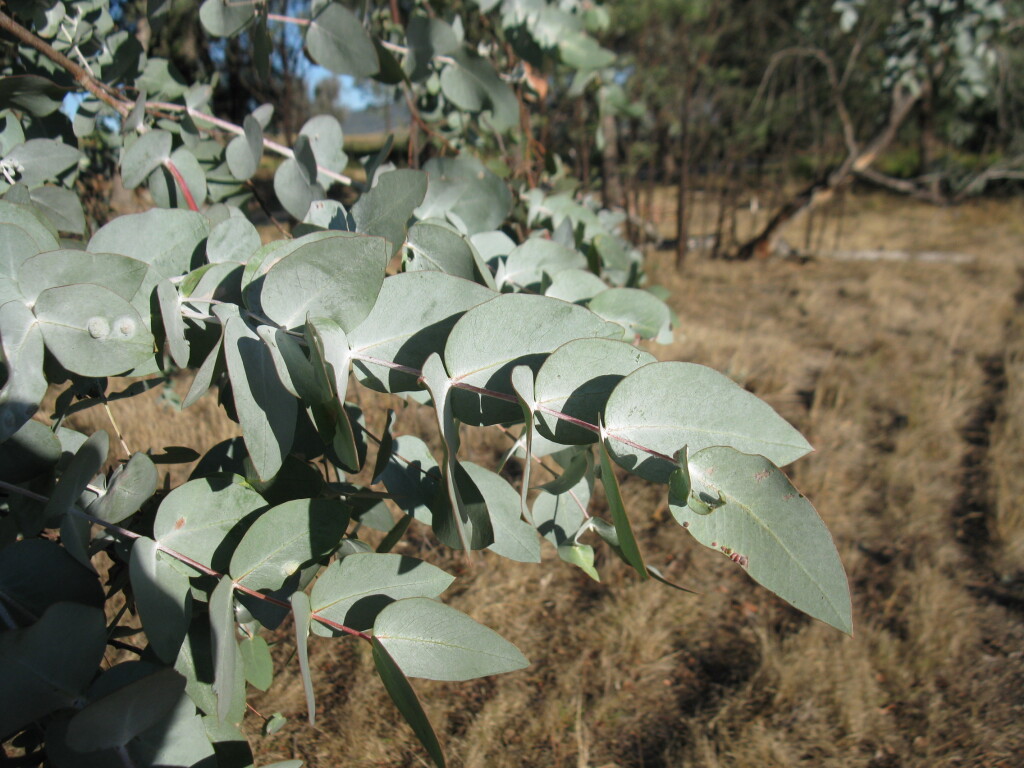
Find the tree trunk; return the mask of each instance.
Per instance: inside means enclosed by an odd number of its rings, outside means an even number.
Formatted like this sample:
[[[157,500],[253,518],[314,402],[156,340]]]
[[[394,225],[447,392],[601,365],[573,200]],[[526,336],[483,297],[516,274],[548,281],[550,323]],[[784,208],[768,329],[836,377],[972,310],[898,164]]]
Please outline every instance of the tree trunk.
[[[626,210],[626,201],[622,181],[619,153],[618,127],[616,117],[610,113],[606,113],[601,118],[601,126],[604,142],[601,154],[602,166],[602,195],[604,208]]]
[[[677,237],[675,263],[677,269],[682,266],[687,252],[689,236],[686,198],[690,184],[689,174],[690,164],[689,100],[690,96],[690,84],[688,74],[684,79],[680,113],[681,124],[679,146],[680,165],[679,174],[676,217],[677,221]]]

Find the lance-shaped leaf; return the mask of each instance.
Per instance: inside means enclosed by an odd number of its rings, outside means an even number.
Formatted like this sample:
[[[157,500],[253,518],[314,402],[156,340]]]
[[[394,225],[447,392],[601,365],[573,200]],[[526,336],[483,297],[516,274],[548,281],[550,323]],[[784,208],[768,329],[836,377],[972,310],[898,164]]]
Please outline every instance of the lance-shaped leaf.
[[[376,74],[380,66],[376,50],[371,39],[356,16],[338,2],[326,2],[307,28],[306,46],[310,56],[315,62],[337,74],[345,74],[360,77],[366,77]]]
[[[85,752],[123,747],[136,737],[164,720],[178,704],[185,690],[186,679],[172,668],[164,668],[125,685],[92,702],[71,718],[66,735],[68,745],[77,751]]]
[[[469,477],[482,498],[493,530],[494,541],[488,549],[506,558],[522,562],[540,562],[540,548],[538,536],[533,526],[523,521],[520,496],[510,484],[498,474],[471,462],[464,462],[459,466]]]
[[[319,396],[309,401],[309,411],[318,432],[324,442],[333,448],[334,457],[346,471],[357,472],[361,469],[363,456],[347,411],[344,405],[344,399],[347,391],[350,360],[347,338],[344,329],[330,318],[320,317],[308,317],[305,327],[305,333],[317,389]]]
[[[644,365],[656,361],[652,355],[625,342],[606,339],[577,339],[569,342],[556,349],[541,366],[536,379],[536,398],[538,409],[538,429],[541,434],[562,444],[589,444],[597,441],[598,437],[595,431],[573,424],[571,420],[559,418],[551,412],[560,413],[585,424],[596,425],[611,393],[623,378]]]
[[[160,504],[153,526],[154,538],[169,549],[182,554],[222,573],[228,570],[232,554],[247,526],[243,521],[257,511],[267,507],[265,500],[240,477],[210,477],[190,481],[174,489]]]
[[[379,482],[379,478],[390,461],[394,447],[394,437],[392,431],[395,418],[395,411],[389,408],[386,413],[386,417],[374,464],[373,472],[371,478],[373,483]]]
[[[458,321],[450,334],[444,355],[445,364],[455,384],[483,388],[503,394],[507,400],[459,389],[453,395],[453,410],[456,417],[472,425],[485,425],[518,421],[522,416],[511,387],[511,371],[518,365],[528,365],[535,373],[549,354],[566,342],[580,338],[622,338],[622,327],[605,321],[582,307],[542,296],[522,294],[506,294],[471,309]],[[522,325],[521,318],[529,318],[529,323]],[[517,329],[515,333],[507,332],[512,326]]]
[[[451,382],[438,354],[434,354],[425,362],[423,370],[423,380],[433,400],[444,447],[443,470],[450,506],[436,505],[433,511],[433,525],[435,532],[443,542],[452,547],[460,547],[466,551],[488,547],[494,542],[493,529],[485,501],[473,482],[459,464],[457,454],[460,445],[459,428],[453,416],[450,396],[452,392]]]
[[[137,609],[141,617],[150,646],[161,660],[173,664],[179,653],[190,623],[192,601],[188,577],[168,562],[166,555],[161,554],[155,542],[147,537],[140,537],[132,547],[130,566],[131,583]]]
[[[165,334],[173,361],[179,368],[187,368],[190,356],[190,345],[186,335],[186,325],[181,313],[180,297],[176,288],[168,279],[157,284],[157,294],[160,312]]]
[[[407,676],[446,681],[460,681],[517,670],[527,666],[529,662],[513,645],[492,630],[476,622],[468,616],[442,603],[426,598],[416,597],[397,601],[384,609],[375,620],[373,634]]]
[[[34,313],[39,321],[46,347],[65,368],[81,375],[98,377],[121,374],[141,365],[154,356],[154,339],[136,309],[124,299],[108,289],[94,284],[72,284],[51,288],[40,293],[34,306]]]
[[[308,655],[308,640],[312,615],[309,598],[303,591],[297,591],[290,598],[295,628],[297,652],[307,709],[309,724],[313,725],[315,721],[315,700]]]
[[[232,176],[241,181],[245,181],[254,175],[259,166],[263,150],[263,131],[258,121],[251,115],[246,115],[243,122],[243,135],[237,136],[228,144],[225,153],[225,159]],[[216,0],[207,0],[207,2],[216,2]]]
[[[224,353],[231,382],[235,409],[242,427],[247,450],[259,477],[265,480],[274,476],[280,468],[293,443],[297,409],[297,402],[282,385],[276,373],[271,355],[257,335],[237,315],[226,318],[224,325]],[[216,311],[231,305],[219,305]]]
[[[372,310],[356,329],[348,335],[357,378],[366,386],[384,392],[415,391],[419,389],[416,376],[375,362],[394,363],[419,372],[430,354],[442,353],[452,328],[465,311],[498,295],[481,285],[440,272],[409,272],[387,277],[384,281]]]
[[[847,579],[831,535],[810,503],[774,464],[762,456],[745,454],[728,447],[714,446],[695,453],[688,459],[692,487],[690,498],[696,508],[669,502],[673,516],[701,543],[723,552],[744,568],[753,579],[800,610],[849,634],[852,630],[852,608]],[[704,513],[708,505],[713,507],[709,513]]]
[[[273,591],[279,589],[289,577],[305,566],[325,559],[338,547],[350,519],[345,504],[337,500],[307,499],[289,501],[268,510],[258,517],[248,529],[236,548],[231,560],[230,573],[235,582],[251,589]]]
[[[334,562],[319,575],[310,594],[312,609],[318,616],[357,630],[371,629],[376,617],[383,608],[397,600],[410,597],[437,597],[455,581],[453,577],[435,566],[414,558],[393,554],[371,553],[357,553]],[[338,631],[315,621],[312,628],[314,633],[325,636],[337,635]]]
[[[109,435],[101,429],[89,437],[75,454],[67,468],[62,474],[46,505],[45,515],[48,520],[57,520],[71,509],[87,486],[99,471],[106,460],[109,449]]]
[[[370,312],[383,283],[385,271],[390,256],[385,239],[337,232],[328,238],[307,243],[276,263],[265,275],[260,293],[260,303],[265,314],[283,327],[296,328],[305,322],[307,315],[322,316],[334,319],[347,333],[355,328]]]
[[[101,519],[111,523],[118,523],[136,512],[155,493],[158,482],[158,473],[155,465],[148,455],[136,452],[126,464],[116,470],[107,487],[106,492],[90,505],[88,511]]]
[[[58,709],[79,704],[82,693],[95,674],[104,652],[106,641],[106,630],[103,612],[98,608],[63,602],[50,606],[39,621],[26,629],[8,629],[0,634],[0,666],[5,672],[0,678],[0,732],[10,734]]]
[[[417,738],[424,747],[438,768],[445,768],[445,759],[432,727],[412,687],[394,660],[377,637],[372,637],[371,642],[374,664],[385,688],[403,717],[413,730]]]
[[[623,379],[609,397],[604,417],[609,452],[622,467],[651,481],[666,483],[676,468],[676,462],[669,459],[685,444],[692,453],[713,445],[728,445],[740,451],[764,455],[774,463],[784,465],[809,452],[811,447],[801,434],[765,403],[720,373],[698,364],[676,362],[659,362],[642,367]]]
[[[161,130],[153,130],[141,135],[125,150],[121,160],[121,173],[124,186],[128,189],[133,189],[143,183],[152,171],[160,167],[171,155],[172,143],[172,136],[169,132]]]
[[[11,301],[0,306],[0,346],[6,371],[6,379],[0,392],[0,442],[6,441],[28,422],[47,392],[48,383],[43,373],[44,345],[42,332],[31,310],[20,301]]]
[[[599,446],[599,450],[601,470],[601,479],[610,511],[612,515],[615,532],[618,540],[618,548],[626,562],[631,565],[644,581],[649,577],[644,562],[635,538],[629,518],[623,503],[617,477],[614,472],[614,466],[603,441]]]
[[[237,677],[239,671],[242,667],[236,634],[234,603],[234,586],[230,577],[223,577],[219,581],[210,598],[209,609],[214,666],[214,676],[213,689],[217,699],[216,713],[219,720],[227,721],[229,713],[238,706],[235,700],[240,689],[244,697],[244,687],[240,687]]]
[[[186,678],[186,692],[192,703],[193,712],[197,706],[203,713],[216,717],[217,697],[213,687],[215,680],[215,666],[211,623],[208,613],[197,613],[189,627],[188,633],[173,667]],[[245,673],[243,660],[240,652],[236,657],[236,667],[233,675],[237,689],[232,696],[233,708],[223,722],[239,723],[245,715]]]
[[[212,386],[214,378],[223,370],[224,362],[223,346],[224,330],[222,324],[220,336],[216,341],[197,371],[182,403],[182,409],[188,408],[201,398]]]
[[[630,336],[638,336],[644,339],[653,339],[670,328],[672,319],[670,310],[666,304],[649,292],[641,289],[620,287],[608,289],[596,295],[588,304],[589,309],[599,315],[626,328]]]

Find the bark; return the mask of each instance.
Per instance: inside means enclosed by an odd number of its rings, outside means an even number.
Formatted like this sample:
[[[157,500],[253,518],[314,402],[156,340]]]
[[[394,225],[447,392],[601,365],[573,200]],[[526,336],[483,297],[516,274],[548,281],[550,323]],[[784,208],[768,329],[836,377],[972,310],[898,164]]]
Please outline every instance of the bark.
[[[601,154],[602,168],[602,195],[604,208],[626,210],[626,200],[622,182],[621,165],[619,155],[619,141],[617,120],[613,113],[602,115],[601,126],[604,142]]]

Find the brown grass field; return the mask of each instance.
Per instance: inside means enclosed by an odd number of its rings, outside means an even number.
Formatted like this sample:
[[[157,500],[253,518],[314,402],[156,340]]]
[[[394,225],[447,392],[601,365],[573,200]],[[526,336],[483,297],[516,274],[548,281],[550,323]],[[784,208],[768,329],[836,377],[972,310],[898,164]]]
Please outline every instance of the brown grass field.
[[[849,575],[855,610],[855,637],[847,637],[799,614],[751,581],[729,559],[700,547],[667,516],[664,490],[624,477],[624,491],[645,555],[672,579],[702,593],[690,596],[651,582],[642,584],[607,552],[598,554],[602,583],[595,583],[547,551],[542,565],[526,566],[483,555],[470,567],[434,543],[421,527],[399,551],[426,558],[460,576],[444,599],[517,643],[533,664],[517,673],[460,684],[413,681],[453,766],[460,768],[754,767],[821,766],[872,768],[935,766],[1017,768],[1024,760],[1024,200],[990,201],[946,210],[867,193],[847,200],[839,238],[832,229],[822,239],[830,248],[957,251],[975,256],[970,263],[811,260],[738,263],[691,257],[678,273],[669,252],[651,254],[653,280],[668,286],[682,323],[675,344],[651,349],[661,359],[694,361],[716,367],[764,398],[806,434],[817,451],[788,470],[830,527]],[[308,726],[294,661],[252,705],[266,714],[281,710],[291,721],[273,737],[260,737],[258,718],[248,720],[260,763],[299,757],[309,766],[426,766],[427,758],[377,682],[367,649],[352,642],[311,639],[317,698],[317,725]],[[206,447],[234,432],[209,396],[191,413],[176,414],[153,394],[113,406],[132,449],[178,444]],[[500,434],[467,441],[468,451],[489,460],[504,446]],[[431,421],[409,408],[399,427],[432,435]],[[281,662],[292,658],[288,627],[277,636]],[[78,423],[107,426],[101,411]],[[802,241],[802,222],[793,222],[790,242]],[[369,411],[370,424],[379,427],[383,414]]]

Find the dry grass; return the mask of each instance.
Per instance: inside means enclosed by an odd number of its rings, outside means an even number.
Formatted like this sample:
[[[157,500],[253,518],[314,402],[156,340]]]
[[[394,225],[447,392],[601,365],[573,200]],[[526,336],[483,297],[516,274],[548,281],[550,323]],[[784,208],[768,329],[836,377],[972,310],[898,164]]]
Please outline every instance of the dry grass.
[[[521,672],[464,684],[414,683],[454,766],[595,768],[637,766],[979,766],[1012,768],[1024,760],[1024,471],[1024,332],[1019,296],[1024,265],[1024,205],[1015,201],[948,210],[870,195],[848,201],[842,248],[949,249],[978,256],[970,265],[813,262],[741,264],[691,260],[682,274],[673,273],[671,253],[652,255],[656,280],[669,286],[683,325],[679,340],[656,355],[714,365],[766,399],[806,433],[818,451],[790,468],[793,479],[815,504],[832,531],[851,579],[857,636],[850,639],[797,614],[750,581],[726,559],[698,547],[665,516],[662,492],[630,478],[623,483],[646,555],[673,579],[702,592],[698,597],[636,581],[619,562],[600,556],[601,585],[546,554],[544,564],[529,567],[483,556],[471,568],[434,545],[421,528],[403,547],[460,576],[446,600],[513,640],[534,662]],[[254,706],[294,718],[279,734],[256,741],[262,762],[299,756],[310,766],[421,766],[426,759],[381,689],[365,649],[352,642],[312,639],[318,698],[317,726],[305,725],[301,687],[293,670],[284,672]],[[166,427],[168,415],[150,394],[133,413],[120,416],[131,445],[211,444],[227,434],[206,400],[189,425]],[[434,434],[430,416],[411,408],[401,414],[400,430]],[[502,437],[467,441],[474,455],[494,456]],[[380,398],[363,395],[373,425],[381,423]],[[292,640],[282,632],[278,652],[286,659]]]

